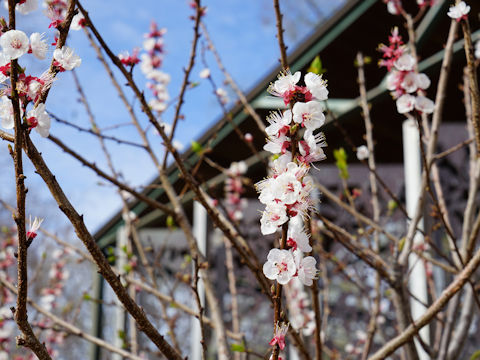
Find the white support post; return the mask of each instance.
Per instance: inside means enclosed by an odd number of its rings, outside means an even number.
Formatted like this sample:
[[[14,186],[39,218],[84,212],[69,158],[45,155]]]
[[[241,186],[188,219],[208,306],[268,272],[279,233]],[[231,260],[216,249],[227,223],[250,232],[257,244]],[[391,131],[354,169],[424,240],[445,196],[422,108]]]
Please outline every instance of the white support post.
[[[406,209],[409,217],[413,217],[416,209],[421,189],[422,178],[421,169],[421,152],[417,125],[413,119],[408,119],[403,122],[403,144],[404,164],[406,203]],[[412,252],[409,256],[409,263],[410,275],[408,284],[410,292],[423,303],[412,298],[411,304],[413,321],[425,313],[426,307],[421,303],[428,304],[428,293],[425,266],[421,258]],[[426,344],[430,343],[430,337],[429,326],[427,325],[421,329],[419,333],[422,339]],[[415,338],[415,344],[420,360],[429,360],[430,358]],[[422,234],[417,232],[412,243],[414,247],[424,243],[424,239]],[[418,224],[419,229],[423,229],[423,219]]]
[[[195,237],[200,252],[204,255],[206,255],[207,245],[207,213],[204,207],[198,202],[194,200],[193,207],[193,234]],[[189,359],[194,360],[201,360],[202,348],[200,341],[201,341],[201,331],[199,319],[192,317],[190,354]],[[199,278],[198,285],[198,291],[201,303],[204,308],[205,305],[205,292],[203,283],[201,278]],[[192,296],[192,307],[197,309],[197,303]]]
[[[124,249],[126,248],[128,240],[126,231],[125,227],[121,226],[117,232],[116,237],[116,247],[115,251],[116,257],[115,262],[115,266],[119,274],[124,274],[125,270],[125,266],[127,263],[127,255]],[[115,296],[115,302],[116,304],[115,311],[114,330],[115,328],[114,339],[114,345],[118,348],[123,348],[124,344],[124,340],[118,335],[125,334],[125,328],[126,314],[122,304],[119,299]],[[118,354],[112,354],[111,359],[114,360],[121,360],[124,358]]]

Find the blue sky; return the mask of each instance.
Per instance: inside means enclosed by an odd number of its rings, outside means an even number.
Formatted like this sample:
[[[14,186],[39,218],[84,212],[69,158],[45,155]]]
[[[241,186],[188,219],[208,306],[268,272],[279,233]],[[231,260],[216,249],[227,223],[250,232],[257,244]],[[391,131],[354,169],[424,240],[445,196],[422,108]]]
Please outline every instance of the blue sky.
[[[142,46],[143,36],[152,20],[168,30],[165,39],[166,54],[163,68],[172,78],[168,91],[173,99],[178,93],[191,44],[193,24],[189,17],[192,13],[187,0],[150,0],[135,2],[123,0],[111,1],[85,0],[81,3],[88,10],[93,21],[113,51],[117,53]],[[203,3],[209,8],[204,20],[226,67],[244,90],[248,90],[276,65],[279,53],[275,33],[272,2],[265,0],[210,0]],[[115,192],[110,186],[98,185],[102,181],[89,170],[82,167],[50,142],[33,133],[32,137],[69,197],[80,213],[84,213],[86,222],[91,230],[95,230],[119,209],[120,202]],[[82,64],[77,73],[97,121],[101,128],[129,121],[129,117],[82,31],[72,33],[67,42],[82,58]],[[176,139],[188,147],[191,140],[197,138],[216,121],[221,113],[209,84],[201,81],[198,75],[204,66],[198,58],[190,81],[200,81],[200,85],[187,92],[182,112],[185,116],[176,133]],[[90,127],[84,108],[80,105],[70,72],[60,74],[52,89],[47,104],[47,109],[56,115],[84,127]],[[108,146],[115,164],[131,185],[144,185],[156,175],[151,162],[146,154],[130,147],[116,145],[110,142]],[[106,164],[97,140],[91,136],[82,134],[53,121],[51,133],[106,170]],[[27,16],[20,15],[16,26],[29,34],[34,31],[45,32],[49,40],[53,39],[54,31],[47,29],[49,21],[40,11]],[[27,185],[36,192],[29,212],[38,213],[38,203],[48,204],[49,193],[27,163]],[[0,153],[0,163],[4,171],[0,180],[0,197],[8,198],[14,191],[12,179],[7,174],[12,171],[4,143],[3,148]],[[27,67],[27,72],[37,75],[48,67],[48,61],[32,61],[21,58],[21,64]],[[125,127],[108,133],[122,138],[140,142],[133,127]],[[297,29],[298,38],[304,38],[312,29],[309,21],[299,20]],[[217,85],[224,81],[211,56],[206,57]],[[332,8],[341,5],[342,1],[321,0],[323,11],[328,13]],[[51,212],[56,222],[64,220],[52,204],[46,214]],[[134,76],[141,88],[145,87],[141,72],[136,68]],[[173,117],[173,107],[163,115],[163,121],[170,123]],[[151,139],[160,147],[160,141],[152,134]],[[116,71],[118,81],[123,84],[123,80]],[[290,50],[296,45],[289,39]],[[127,94],[134,104],[133,97],[127,90]],[[141,119],[142,115],[137,107],[136,111]],[[145,94],[150,97],[149,90],[145,89]],[[231,100],[234,94],[229,91]]]

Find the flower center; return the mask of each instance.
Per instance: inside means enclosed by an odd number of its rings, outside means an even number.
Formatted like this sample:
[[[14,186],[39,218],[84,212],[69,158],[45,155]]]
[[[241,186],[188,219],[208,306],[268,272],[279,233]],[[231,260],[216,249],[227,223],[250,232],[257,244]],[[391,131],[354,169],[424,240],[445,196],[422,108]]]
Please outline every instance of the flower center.
[[[277,263],[276,266],[279,271],[279,273],[286,272],[288,269],[288,265],[284,262],[280,262],[282,263]]]
[[[22,42],[18,39],[13,39],[11,42],[11,47],[15,49],[21,49],[22,47]]]

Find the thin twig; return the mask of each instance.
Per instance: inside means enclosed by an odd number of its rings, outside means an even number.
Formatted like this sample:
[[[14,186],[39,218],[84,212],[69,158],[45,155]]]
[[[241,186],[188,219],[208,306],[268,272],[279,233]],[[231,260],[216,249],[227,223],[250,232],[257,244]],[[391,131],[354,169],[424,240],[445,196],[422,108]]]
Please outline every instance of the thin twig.
[[[18,262],[17,271],[18,291],[16,304],[16,308],[12,308],[15,321],[23,334],[15,339],[18,346],[24,346],[30,348],[40,360],[52,360],[44,344],[41,344],[32,329],[28,321],[27,308],[28,286],[28,263],[27,259],[29,243],[27,237],[25,220],[26,216],[25,209],[26,196],[25,179],[23,172],[22,150],[23,146],[25,129],[23,128],[20,110],[19,96],[17,91],[18,69],[18,64],[17,60],[11,60],[11,71],[10,75],[11,89],[11,101],[13,109],[14,131],[14,150],[10,148],[10,152],[13,158],[15,175],[17,207],[13,217],[17,227],[18,244],[17,257]],[[16,2],[13,0],[8,0],[9,28],[11,30],[15,29],[15,10]]]
[[[182,106],[184,102],[184,97],[187,87],[189,83],[189,77],[195,63],[195,60],[198,40],[200,36],[200,32],[199,29],[201,18],[205,10],[202,8],[200,0],[195,0],[196,10],[195,12],[193,38],[189,57],[189,61],[187,66],[184,70],[184,76],[179,95],[178,96],[178,100],[172,124],[171,132],[168,138],[169,142],[171,142],[175,134],[176,127],[179,119],[180,119],[180,113]],[[168,148],[166,148],[163,163],[163,167],[165,168],[167,163],[168,153]]]
[[[240,88],[226,69],[215,46],[214,45],[204,22],[201,22],[201,26],[203,34],[208,44],[208,48],[214,56],[218,67],[221,71],[225,77],[226,81],[234,91],[242,104],[246,110],[254,120],[260,130],[264,133],[265,131],[265,124],[252,106],[251,106],[246,97]]]
[[[464,38],[464,46],[467,63],[469,82],[471,102],[472,112],[472,122],[475,136],[477,153],[477,157],[480,157],[480,94],[478,85],[477,70],[475,64],[475,59],[471,34],[470,25],[468,19],[461,20],[461,22]]]
[[[279,0],[273,0],[274,8],[276,17],[276,21],[277,33],[276,35],[278,42],[280,50],[280,62],[282,66],[283,70],[288,70],[289,68],[286,50],[287,50],[284,40],[284,31],[282,22],[283,16],[280,9]]]
[[[362,108],[362,114],[364,119],[366,134],[366,140],[369,154],[368,159],[368,165],[371,170],[369,175],[371,194],[371,201],[373,212],[373,221],[379,224],[380,216],[380,209],[379,205],[377,184],[375,175],[376,167],[374,150],[373,129],[367,97],[364,63],[364,56],[360,51],[357,55],[358,76],[358,80],[360,95],[360,104]],[[362,355],[362,360],[366,359],[370,350],[377,327],[377,317],[380,311],[380,302],[381,298],[380,285],[381,279],[379,274],[376,274],[375,285],[375,295],[373,307],[369,321],[367,337]],[[374,251],[378,254],[380,251],[379,236],[378,231],[374,231]]]

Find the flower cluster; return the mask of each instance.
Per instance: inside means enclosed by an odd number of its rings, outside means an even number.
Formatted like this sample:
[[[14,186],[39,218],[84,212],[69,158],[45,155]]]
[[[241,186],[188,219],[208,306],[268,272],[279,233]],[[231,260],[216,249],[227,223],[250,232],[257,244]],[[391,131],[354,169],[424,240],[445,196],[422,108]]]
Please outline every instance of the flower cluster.
[[[145,40],[143,44],[143,48],[147,52],[141,55],[141,69],[146,78],[150,80],[147,84],[155,97],[149,101],[149,106],[158,113],[162,113],[167,107],[167,102],[169,98],[167,87],[170,81],[170,76],[167,74],[159,70],[163,63],[164,43],[163,37],[166,32],[166,28],[159,29],[156,23],[152,22],[149,33],[145,34]]]
[[[425,74],[417,72],[417,61],[412,55],[408,53],[406,48],[403,44],[402,38],[398,33],[398,28],[394,28],[389,39],[389,46],[382,44],[378,48],[383,54],[383,58],[378,64],[387,68],[389,72],[386,81],[386,88],[391,91],[392,98],[396,99],[397,111],[403,114],[416,110],[423,113],[432,113],[434,109],[434,102],[425,96],[425,91],[430,85],[430,80]]]
[[[270,176],[256,185],[259,192],[259,201],[265,205],[261,220],[261,232],[265,235],[274,233],[288,222],[286,245],[287,249],[271,249],[262,270],[266,277],[283,285],[287,284],[292,278],[297,277],[305,285],[310,286],[316,275],[316,260],[310,256],[304,257],[302,253],[311,251],[308,238],[303,227],[303,221],[312,205],[310,194],[313,189],[313,182],[307,174],[311,164],[326,158],[323,149],[326,145],[323,133],[315,133],[325,122],[322,105],[319,101],[328,99],[326,84],[322,77],[313,73],[306,74],[304,78],[305,86],[299,85],[301,74],[286,72],[279,76],[278,80],[270,85],[269,90],[271,94],[282,98],[289,109],[282,113],[273,112],[268,119],[269,125],[266,129],[268,139],[264,149],[273,153],[274,157]]]
[[[458,22],[462,20],[462,19],[466,20],[470,11],[470,6],[466,5],[465,1],[460,1],[457,5],[451,6],[447,14],[450,18],[454,19]]]
[[[35,129],[43,137],[48,137],[51,123],[50,117],[45,110],[45,104],[39,103],[32,109],[27,111],[27,107],[29,103],[36,103],[42,94],[51,87],[55,75],[48,70],[39,77],[28,75],[20,66],[16,86],[16,90],[18,94],[20,102],[20,116],[23,118],[24,126],[30,130]],[[0,44],[2,51],[0,54],[0,83],[5,83],[10,76],[11,72],[11,61],[19,58],[28,53],[32,54],[38,59],[45,60],[48,49],[48,44],[44,38],[44,34],[36,33],[32,33],[29,38],[22,30],[9,30],[1,35],[0,40]],[[62,72],[80,66],[82,60],[69,47],[64,46],[53,51],[53,64],[58,72]],[[11,87],[7,86],[0,98],[0,110],[1,126],[6,129],[12,129],[14,126],[14,119],[13,106],[8,96],[11,94]]]
[[[233,162],[227,172],[228,176],[225,182],[225,189],[226,207],[227,213],[230,219],[237,222],[243,219],[243,215],[244,211],[247,206],[247,200],[241,197],[245,190],[244,190],[242,181],[241,177],[246,173],[247,169],[247,165],[243,162]]]

